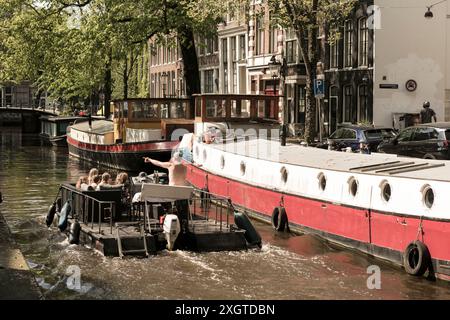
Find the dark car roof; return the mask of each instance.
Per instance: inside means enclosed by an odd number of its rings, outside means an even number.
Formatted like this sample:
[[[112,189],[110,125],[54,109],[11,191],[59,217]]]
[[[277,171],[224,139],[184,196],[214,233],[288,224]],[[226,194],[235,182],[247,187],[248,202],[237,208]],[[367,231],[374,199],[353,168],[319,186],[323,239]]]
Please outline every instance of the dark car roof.
[[[353,129],[358,130],[376,130],[385,129],[394,130],[393,128],[384,126],[374,126],[364,125],[346,124],[342,124],[338,126],[338,129],[345,128]],[[449,124],[450,126],[450,123]]]
[[[417,127],[430,127],[442,129],[450,129],[450,122],[436,122],[436,123],[418,124]]]

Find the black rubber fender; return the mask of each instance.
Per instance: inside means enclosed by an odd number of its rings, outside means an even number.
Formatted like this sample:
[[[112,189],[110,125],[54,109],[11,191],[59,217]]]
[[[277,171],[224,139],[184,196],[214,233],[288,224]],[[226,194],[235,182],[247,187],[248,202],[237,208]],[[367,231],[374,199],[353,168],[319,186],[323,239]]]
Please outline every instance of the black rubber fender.
[[[245,230],[244,236],[247,242],[250,246],[258,246],[260,249],[262,246],[262,241],[261,237],[257,231],[254,227],[249,218],[244,214],[236,211],[234,214],[234,220],[237,227],[241,229]]]
[[[53,223],[56,212],[56,202],[54,202],[49,208],[46,218],[46,223],[47,227],[50,227],[52,224]]]
[[[288,219],[286,211],[283,207],[277,207],[273,209],[271,220],[273,228],[278,231],[284,231],[288,225]]]
[[[81,227],[79,222],[77,221],[76,221],[72,223],[69,230],[69,243],[72,244],[79,244]]]
[[[425,244],[418,240],[410,243],[406,248],[404,252],[403,259],[403,265],[407,273],[411,275],[417,276],[421,276],[427,271],[431,264],[431,256],[427,247]]]
[[[62,198],[58,198],[56,201],[56,212],[60,213],[62,209],[63,204],[62,203]]]

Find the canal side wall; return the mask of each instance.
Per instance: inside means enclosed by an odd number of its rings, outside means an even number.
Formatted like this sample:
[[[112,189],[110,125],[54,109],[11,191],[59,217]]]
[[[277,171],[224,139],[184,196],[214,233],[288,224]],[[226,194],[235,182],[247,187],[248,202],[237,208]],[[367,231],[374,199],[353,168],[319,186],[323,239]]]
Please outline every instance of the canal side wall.
[[[12,235],[5,219],[0,212],[0,296],[0,300],[38,300],[43,299],[43,297],[32,273],[29,268],[23,255],[13,240]]]

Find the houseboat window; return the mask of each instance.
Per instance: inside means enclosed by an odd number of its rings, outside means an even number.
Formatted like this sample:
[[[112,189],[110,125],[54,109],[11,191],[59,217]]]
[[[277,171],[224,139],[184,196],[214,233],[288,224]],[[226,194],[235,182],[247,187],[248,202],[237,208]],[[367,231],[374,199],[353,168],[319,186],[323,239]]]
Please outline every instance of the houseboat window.
[[[225,159],[223,155],[221,157],[221,164],[220,162],[221,169],[224,169],[225,165]]]
[[[240,164],[240,171],[242,176],[244,176],[246,172],[246,166],[245,162],[242,161]]]
[[[321,173],[318,175],[319,185],[320,190],[324,191],[326,188],[327,180],[324,174],[322,173]]]
[[[391,189],[390,185],[387,181],[383,181],[381,185],[381,195],[383,200],[387,202],[390,200],[391,196]]]
[[[207,159],[207,154],[206,150],[203,150],[203,161],[206,161]]]
[[[215,100],[209,100],[209,98],[206,102],[206,113],[207,117],[225,117],[226,115],[226,100],[219,100],[213,99]]]
[[[428,185],[422,188],[423,198],[423,202],[427,208],[431,209],[433,207],[434,203],[434,192],[432,188]]]
[[[352,176],[349,180],[349,193],[354,197],[355,197],[358,191],[358,181],[353,177]]]
[[[282,167],[280,171],[281,173],[281,179],[283,183],[286,183],[288,179],[288,172],[286,168],[284,167]]]
[[[198,145],[197,147],[196,145],[195,152],[195,153],[198,158],[199,155],[199,151],[200,153],[199,149]]]

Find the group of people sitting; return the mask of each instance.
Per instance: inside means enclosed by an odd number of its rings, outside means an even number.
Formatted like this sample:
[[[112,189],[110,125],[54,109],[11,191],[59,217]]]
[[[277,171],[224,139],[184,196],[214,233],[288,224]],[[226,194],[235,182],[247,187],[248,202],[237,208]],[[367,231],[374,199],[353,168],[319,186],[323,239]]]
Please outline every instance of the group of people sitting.
[[[126,187],[128,183],[128,174],[124,172],[120,172],[114,180],[109,172],[105,172],[100,176],[98,169],[94,168],[90,170],[90,171],[88,176],[83,176],[79,178],[76,184],[76,188],[83,191],[96,191],[113,187]]]

